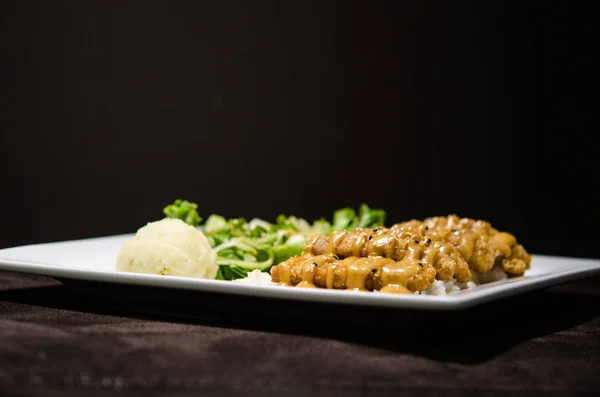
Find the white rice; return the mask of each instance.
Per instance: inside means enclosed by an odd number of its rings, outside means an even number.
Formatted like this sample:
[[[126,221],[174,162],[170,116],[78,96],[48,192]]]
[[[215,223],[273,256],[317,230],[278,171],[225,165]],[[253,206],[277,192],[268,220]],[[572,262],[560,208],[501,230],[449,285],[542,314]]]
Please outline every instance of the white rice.
[[[432,295],[441,296],[458,292],[462,290],[474,288],[481,284],[484,284],[505,279],[508,277],[501,267],[495,266],[490,272],[483,274],[472,271],[472,276],[473,280],[465,283],[459,283],[454,279],[447,281],[435,280],[431,288],[424,291],[416,291],[412,294],[419,295]],[[236,283],[253,285],[273,286],[277,284],[272,282],[270,274],[259,270],[254,270],[248,273],[248,277],[242,279],[232,280]]]
[[[457,292],[466,289],[474,288],[479,285],[501,280],[506,279],[507,276],[503,269],[499,266],[494,266],[489,272],[484,274],[472,270],[472,280],[465,283],[459,283],[454,279],[449,281],[435,280],[432,286],[428,290],[422,291],[416,291],[412,294],[419,295],[434,295],[441,296]]]
[[[271,276],[269,273],[263,272],[259,270],[254,270],[249,272],[247,277],[240,279],[232,280],[232,282],[243,284],[256,285],[277,285],[271,281]]]
[[[473,281],[477,284],[486,284],[491,282],[503,280],[508,277],[504,270],[503,270],[501,266],[494,266],[488,273],[482,274],[478,272],[472,270],[472,277]]]
[[[469,281],[466,283],[459,283],[454,279],[447,281],[435,280],[432,286],[428,289],[424,291],[416,291],[412,294],[419,295],[435,295],[439,296],[454,293],[462,290],[476,287],[477,285],[474,281]]]

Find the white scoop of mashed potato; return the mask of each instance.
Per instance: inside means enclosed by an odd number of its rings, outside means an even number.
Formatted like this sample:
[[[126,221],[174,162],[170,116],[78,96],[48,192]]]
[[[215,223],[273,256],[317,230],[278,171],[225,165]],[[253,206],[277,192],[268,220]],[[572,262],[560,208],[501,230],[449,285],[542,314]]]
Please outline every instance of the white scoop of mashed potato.
[[[167,275],[175,276],[214,279],[217,273],[216,255],[205,235],[199,230],[178,219],[165,218],[159,221],[149,223],[138,230],[134,238],[125,244],[118,254],[116,267],[118,271]]]

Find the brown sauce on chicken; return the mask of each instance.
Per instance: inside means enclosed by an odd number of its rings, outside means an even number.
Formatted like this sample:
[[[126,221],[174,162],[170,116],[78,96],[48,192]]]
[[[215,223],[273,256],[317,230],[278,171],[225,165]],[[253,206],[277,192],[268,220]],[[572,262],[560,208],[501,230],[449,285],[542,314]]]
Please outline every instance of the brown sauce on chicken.
[[[428,218],[423,221],[413,220],[393,225],[389,228],[361,229],[334,232],[331,236],[315,235],[310,238],[302,254],[272,267],[271,271],[272,281],[281,285],[302,287],[404,293],[428,290],[436,279],[445,281],[454,280],[463,283],[472,280],[472,272],[487,273],[495,266],[499,266],[510,276],[520,276],[530,267],[531,257],[511,233],[497,231],[486,221],[450,216]]]

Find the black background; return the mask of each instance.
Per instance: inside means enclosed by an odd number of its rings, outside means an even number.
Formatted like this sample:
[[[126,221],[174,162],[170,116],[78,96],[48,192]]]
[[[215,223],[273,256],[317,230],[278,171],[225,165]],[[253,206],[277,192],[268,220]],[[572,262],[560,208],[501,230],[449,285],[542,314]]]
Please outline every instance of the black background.
[[[388,223],[450,213],[489,220],[497,228],[510,231],[533,253],[598,258],[598,152],[592,138],[598,130],[595,86],[597,15],[593,2],[505,1],[180,1],[5,1],[1,1],[0,82],[0,248],[23,244],[133,232],[148,221],[162,218],[162,207],[179,197],[198,202],[202,216],[217,212],[226,216],[262,217],[271,221],[280,212],[309,218],[329,217],[336,208],[364,203],[388,210]]]

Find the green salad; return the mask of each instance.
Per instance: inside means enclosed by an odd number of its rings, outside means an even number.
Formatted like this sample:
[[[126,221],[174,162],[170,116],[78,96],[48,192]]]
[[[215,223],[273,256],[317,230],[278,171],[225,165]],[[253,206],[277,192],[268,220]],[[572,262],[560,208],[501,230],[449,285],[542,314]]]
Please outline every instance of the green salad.
[[[303,218],[281,214],[272,222],[257,218],[248,221],[243,218],[233,218],[229,219],[217,214],[209,215],[205,220],[199,215],[197,203],[179,199],[163,209],[165,217],[179,219],[192,226],[199,228],[206,236],[217,255],[218,272],[216,279],[231,280],[247,277],[248,273],[254,270],[268,272],[271,267],[296,255],[300,255],[306,244],[309,237],[314,234],[328,235],[335,231],[346,230],[350,231],[356,228],[374,228],[385,225],[386,213],[381,209],[372,209],[366,204],[361,204],[357,211],[352,208],[343,208],[335,211],[331,220],[323,218],[310,222]]]

